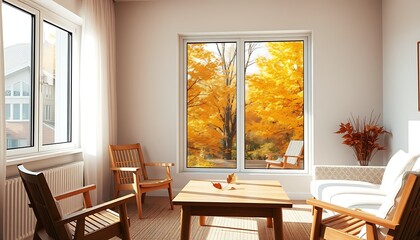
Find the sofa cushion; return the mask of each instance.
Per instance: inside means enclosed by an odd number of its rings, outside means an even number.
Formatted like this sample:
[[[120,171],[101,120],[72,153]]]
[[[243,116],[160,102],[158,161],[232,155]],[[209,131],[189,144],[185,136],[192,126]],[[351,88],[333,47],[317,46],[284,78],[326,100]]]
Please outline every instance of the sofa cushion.
[[[345,193],[336,195],[331,197],[330,203],[344,207],[350,209],[359,209],[363,211],[368,212],[372,214],[377,214],[378,209],[379,209],[386,197],[379,189],[368,194],[366,193]]]
[[[420,169],[420,158],[417,154],[417,158],[411,170],[412,171],[419,171]]]
[[[401,181],[397,181],[394,185],[392,191],[389,191],[375,215],[380,218],[383,218],[388,220],[392,220],[394,216],[395,212],[400,201],[407,178],[410,173],[419,174],[420,170],[415,171],[406,171],[401,177]],[[385,239],[389,229],[381,226],[377,226],[378,235],[378,239],[382,240]],[[358,237],[365,238],[366,236],[366,228],[364,227],[360,233]]]
[[[311,194],[317,199],[344,207],[351,208],[358,208],[371,213],[375,215],[377,209],[381,206],[383,199],[385,198],[386,192],[380,189],[379,185],[366,182],[350,180],[316,180],[311,182]],[[327,213],[333,215],[332,211]]]
[[[413,161],[415,160],[413,155],[405,152],[402,150],[400,150],[392,156],[387,165],[383,176],[380,188],[381,189],[385,191],[392,191],[392,187],[397,180],[401,180],[403,173],[410,169],[407,169],[409,164]]]
[[[341,190],[340,192],[343,192],[344,189],[352,190],[354,193],[355,189],[379,189],[379,185],[361,181],[349,180],[315,180],[311,182],[310,190],[312,195],[313,196],[317,199],[322,200],[327,199],[329,195],[335,191],[342,189]],[[364,191],[366,190],[362,190],[360,191]]]

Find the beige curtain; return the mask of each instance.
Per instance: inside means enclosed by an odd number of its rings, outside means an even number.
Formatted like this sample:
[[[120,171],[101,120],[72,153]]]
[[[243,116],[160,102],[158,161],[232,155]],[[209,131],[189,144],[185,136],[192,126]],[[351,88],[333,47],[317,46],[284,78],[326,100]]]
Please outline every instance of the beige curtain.
[[[80,83],[81,125],[81,142],[85,164],[85,180],[86,184],[97,184],[97,197],[93,196],[92,199],[95,203],[100,203],[109,199],[112,192],[112,182],[109,162],[108,145],[116,142],[116,75],[115,52],[115,19],[114,4],[112,0],[83,0],[82,3],[81,15],[84,20],[82,35],[81,54],[81,79]]]

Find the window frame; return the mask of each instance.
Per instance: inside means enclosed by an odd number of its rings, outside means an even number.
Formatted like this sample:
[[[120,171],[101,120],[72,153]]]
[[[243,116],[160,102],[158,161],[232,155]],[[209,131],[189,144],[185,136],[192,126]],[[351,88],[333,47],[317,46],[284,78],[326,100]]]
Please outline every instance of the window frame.
[[[229,33],[185,33],[179,34],[179,57],[180,61],[179,84],[179,122],[178,127],[179,139],[178,167],[179,172],[194,173],[225,173],[238,172],[242,173],[283,174],[308,174],[311,168],[312,156],[313,123],[312,96],[312,33],[309,31],[290,31],[282,32],[251,32]],[[244,46],[245,42],[254,41],[297,41],[295,40],[303,41],[304,45],[304,157],[304,169],[245,169],[244,153],[245,139],[245,84],[244,63],[245,57]],[[217,42],[236,42],[237,46],[237,115],[237,168],[191,168],[187,167],[187,107],[186,103],[187,95],[187,43],[204,43],[206,42],[210,43]]]
[[[82,19],[55,3],[36,3],[32,1],[24,0],[5,0],[1,1],[15,6],[34,15],[34,46],[35,50],[34,57],[34,82],[31,90],[33,101],[32,109],[33,114],[29,117],[33,119],[33,146],[6,150],[6,165],[24,162],[28,162],[41,159],[45,156],[56,156],[66,154],[71,154],[75,152],[80,152],[79,113],[79,77],[81,30]],[[42,122],[43,112],[41,88],[40,89],[41,79],[42,57],[43,27],[44,21],[52,24],[72,34],[69,44],[69,80],[68,92],[70,99],[68,104],[69,112],[69,134],[70,142],[43,145],[42,140]]]

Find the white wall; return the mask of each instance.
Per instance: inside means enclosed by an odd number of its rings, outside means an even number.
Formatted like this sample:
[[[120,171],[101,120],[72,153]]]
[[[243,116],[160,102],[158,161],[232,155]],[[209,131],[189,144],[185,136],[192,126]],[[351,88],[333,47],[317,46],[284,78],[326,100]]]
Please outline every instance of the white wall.
[[[78,15],[80,15],[81,6],[82,4],[82,0],[53,0],[57,3],[61,5],[67,9]]]
[[[402,149],[407,151],[420,152],[420,142],[409,142],[409,139],[420,139],[416,136],[420,135],[420,132],[409,131],[409,120],[414,125],[415,122],[420,122],[420,115],[417,104],[418,98],[418,86],[417,63],[416,44],[420,39],[420,1],[416,0],[383,0],[383,85],[384,124],[393,132],[393,137],[389,140],[392,147],[392,152]],[[409,149],[408,146],[417,146]]]
[[[338,124],[348,118],[350,114],[366,116],[373,110],[379,114],[382,110],[382,6],[379,0],[228,0],[195,1],[191,0],[162,0],[158,1],[120,2],[116,4],[117,54],[118,143],[141,142],[144,146],[146,161],[168,161],[175,162],[177,158],[179,70],[178,33],[193,32],[266,31],[289,30],[310,30],[313,34],[313,70],[314,154],[308,159],[316,164],[357,164],[352,155],[350,148],[341,144],[340,136],[332,133],[338,129]],[[296,198],[308,198],[310,176],[264,175],[255,175],[245,176],[249,179],[275,178],[280,180],[291,197]],[[174,191],[178,190],[191,178],[224,178],[225,174],[201,175],[182,173],[174,173]],[[382,165],[382,154],[378,154],[372,164]]]

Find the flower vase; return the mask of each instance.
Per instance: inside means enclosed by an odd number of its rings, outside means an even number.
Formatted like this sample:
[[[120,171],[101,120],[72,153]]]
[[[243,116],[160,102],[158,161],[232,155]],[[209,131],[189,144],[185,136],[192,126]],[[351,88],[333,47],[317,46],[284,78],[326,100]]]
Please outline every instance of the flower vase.
[[[360,166],[368,166],[369,164],[369,160],[358,160]]]

